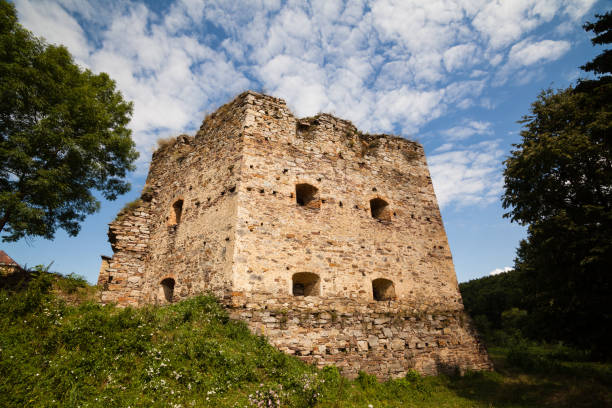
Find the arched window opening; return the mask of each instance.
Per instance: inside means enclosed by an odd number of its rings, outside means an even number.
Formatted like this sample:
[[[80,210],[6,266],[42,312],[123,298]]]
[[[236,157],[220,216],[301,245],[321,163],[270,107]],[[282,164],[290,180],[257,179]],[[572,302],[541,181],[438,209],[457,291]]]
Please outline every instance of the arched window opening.
[[[160,293],[161,297],[164,301],[168,303],[172,303],[173,301],[173,296],[175,284],[175,280],[172,278],[165,278],[167,279],[163,279],[160,283]]]
[[[371,212],[372,217],[380,221],[391,222],[391,211],[388,203],[384,200],[380,198],[375,198],[370,200],[370,204]]]
[[[304,183],[302,184],[296,184],[296,201],[299,206],[303,206],[307,208],[316,209],[320,209],[321,201],[319,195],[318,188],[315,187],[309,184]]]
[[[320,280],[318,275],[313,273],[305,272],[293,274],[293,284],[292,291],[294,296],[316,296],[320,295]]]
[[[372,281],[373,298],[377,301],[393,300],[396,298],[394,286],[392,281],[384,278],[380,278]]]
[[[181,219],[183,207],[183,201],[184,200],[180,199],[173,203],[170,216],[168,223],[168,225],[175,225],[179,224]]]

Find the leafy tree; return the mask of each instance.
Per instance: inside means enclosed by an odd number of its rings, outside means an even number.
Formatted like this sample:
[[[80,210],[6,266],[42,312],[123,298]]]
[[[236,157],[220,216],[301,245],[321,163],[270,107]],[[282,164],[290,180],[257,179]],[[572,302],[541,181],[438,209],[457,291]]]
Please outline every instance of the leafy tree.
[[[531,114],[523,118],[522,142],[516,145],[510,156],[505,162],[505,192],[503,196],[503,207],[511,210],[505,215],[515,222],[528,226],[528,238],[522,241],[518,250],[515,268],[524,274],[530,312],[537,336],[551,340],[562,340],[609,355],[611,318],[610,307],[612,259],[612,83],[608,75],[596,79],[580,81],[577,87],[559,91],[545,90],[532,105]],[[586,23],[585,28],[598,34],[593,40],[594,44],[609,43],[612,38],[612,19],[610,13],[606,13],[595,23]],[[598,74],[610,73],[609,49],[583,67]]]
[[[105,198],[112,200],[129,190],[129,184],[123,180],[138,155],[127,126],[132,114],[132,104],[124,100],[120,92],[115,90],[115,82],[103,73],[96,75],[77,66],[65,47],[49,45],[26,30],[18,23],[14,6],[4,0],[0,0],[0,164],[0,232],[4,232],[3,241],[15,241],[25,236],[41,236],[51,240],[57,228],[62,228],[72,235],[76,235],[85,216],[98,210],[100,204],[92,194],[93,189],[100,191]]]
[[[487,322],[490,323],[492,329],[500,329],[502,326],[502,313],[513,308],[523,308],[525,294],[522,285],[524,278],[520,271],[513,270],[495,275],[472,280],[468,282],[460,283],[459,286],[465,307],[467,312],[474,317],[481,316],[485,317]]]

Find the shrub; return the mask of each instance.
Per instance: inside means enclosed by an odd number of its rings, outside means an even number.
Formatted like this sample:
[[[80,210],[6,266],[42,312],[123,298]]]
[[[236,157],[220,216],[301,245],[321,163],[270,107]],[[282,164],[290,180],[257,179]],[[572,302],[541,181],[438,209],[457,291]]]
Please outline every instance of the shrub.
[[[56,280],[55,285],[63,292],[68,294],[72,294],[76,292],[80,289],[85,288],[88,286],[87,282],[84,277],[74,273],[72,273]]]
[[[359,371],[358,374],[357,381],[359,384],[363,389],[367,389],[375,387],[377,384],[377,378],[373,375],[367,374],[367,373],[363,371]]]

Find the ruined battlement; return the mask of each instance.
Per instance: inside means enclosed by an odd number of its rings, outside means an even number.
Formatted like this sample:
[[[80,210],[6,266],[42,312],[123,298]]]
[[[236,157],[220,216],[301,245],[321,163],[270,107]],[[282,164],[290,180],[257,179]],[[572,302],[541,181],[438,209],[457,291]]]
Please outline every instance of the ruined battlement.
[[[254,331],[265,334],[276,347],[319,365],[336,364],[350,377],[362,369],[383,378],[401,376],[411,367],[429,375],[447,369],[487,369],[491,365],[463,309],[449,248],[422,146],[397,136],[363,134],[350,122],[325,113],[308,118],[296,118],[281,99],[247,91],[206,117],[195,136],[183,135],[161,144],[152,159],[149,174],[140,200],[124,210],[109,227],[109,237],[115,255],[103,262],[98,283],[103,286],[102,301],[128,305],[172,302],[209,291],[219,296],[235,317],[245,320]]]

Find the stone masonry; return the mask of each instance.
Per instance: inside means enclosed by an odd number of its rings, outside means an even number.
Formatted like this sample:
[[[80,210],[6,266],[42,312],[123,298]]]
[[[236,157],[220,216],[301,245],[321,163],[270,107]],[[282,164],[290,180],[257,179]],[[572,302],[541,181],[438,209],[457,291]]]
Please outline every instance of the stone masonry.
[[[335,364],[351,378],[361,369],[382,379],[402,376],[411,368],[430,375],[440,372],[491,369],[491,362],[463,308],[450,251],[422,147],[417,143],[399,137],[361,134],[351,123],[326,114],[300,119],[294,117],[283,100],[248,91],[207,117],[194,137],[183,135],[162,144],[153,156],[149,174],[140,199],[125,208],[109,226],[109,238],[115,255],[103,259],[98,284],[103,287],[102,302],[136,306],[148,303],[166,303],[209,292],[220,297],[233,317],[244,320],[253,331],[264,335],[278,348],[319,366]]]

